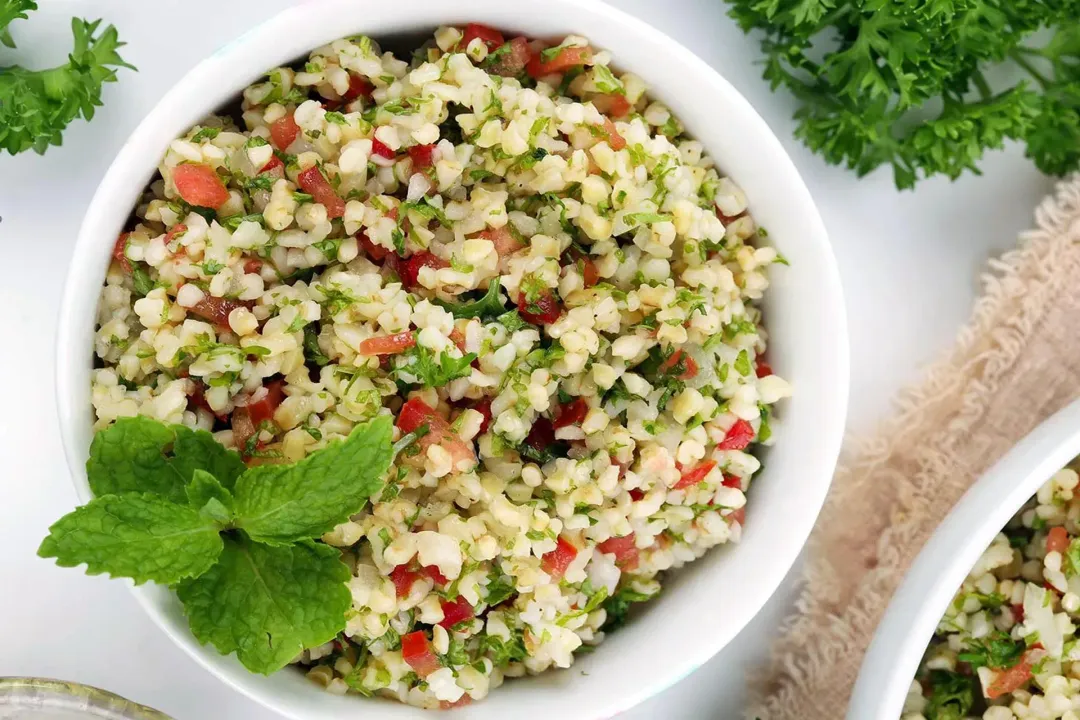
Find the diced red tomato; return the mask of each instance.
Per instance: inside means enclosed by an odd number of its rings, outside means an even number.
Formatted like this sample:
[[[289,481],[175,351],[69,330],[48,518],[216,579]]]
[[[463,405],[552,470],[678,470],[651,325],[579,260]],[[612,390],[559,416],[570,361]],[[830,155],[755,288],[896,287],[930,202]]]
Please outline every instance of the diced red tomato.
[[[437,624],[449,630],[455,625],[466,620],[469,620],[475,617],[475,612],[473,606],[464,598],[459,596],[453,601],[442,600],[441,607],[445,618]]]
[[[407,597],[413,585],[419,579],[420,574],[406,565],[398,565],[390,572],[390,577],[394,584],[396,589],[396,594],[399,599]]]
[[[487,432],[489,428],[493,418],[491,407],[491,398],[484,398],[475,402],[472,406],[473,409],[480,413],[483,417],[478,434],[482,434]]]
[[[365,356],[398,354],[416,345],[415,336],[409,330],[391,335],[369,338],[361,341],[358,348],[359,354]]]
[[[729,523],[737,524],[741,526],[745,526],[745,506],[734,511],[728,515],[726,517]]]
[[[447,580],[435,566],[418,566],[415,562],[408,565],[399,565],[392,570],[390,576],[395,585],[397,596],[402,599],[408,595],[414,583],[422,577],[428,577],[437,586],[443,586],[447,585]]]
[[[558,415],[553,423],[554,429],[581,424],[584,420],[589,410],[588,404],[583,398],[579,397],[560,408]]]
[[[220,177],[209,165],[192,163],[185,163],[174,168],[173,175],[173,181],[179,194],[183,200],[191,205],[216,209],[229,200],[229,193]]]
[[[576,557],[579,551],[576,547],[560,535],[557,539],[557,545],[555,549],[543,555],[541,559],[541,566],[544,571],[555,580],[561,579],[569,565]]]
[[[317,166],[313,166],[299,173],[298,182],[303,191],[311,195],[316,202],[321,204],[326,208],[328,217],[332,219],[343,217],[345,209],[345,201],[341,199]]]
[[[1057,526],[1050,529],[1046,542],[1046,546],[1047,552],[1057,552],[1062,553],[1068,548],[1069,544],[1068,534],[1064,527]]]
[[[167,245],[177,238],[186,233],[188,229],[186,225],[182,223],[178,223],[168,230],[163,238],[163,242]]]
[[[436,269],[448,267],[449,263],[445,260],[429,252],[423,251],[414,254],[399,264],[399,276],[406,288],[411,289],[418,286],[418,277],[422,267],[430,267]]]
[[[440,668],[441,664],[424,632],[418,630],[401,637],[402,657],[422,679]]]
[[[620,118],[625,116],[630,112],[633,107],[624,94],[614,94],[608,96],[610,99],[609,105],[610,109],[609,112],[613,118]]]
[[[569,254],[578,269],[582,275],[584,287],[588,288],[594,286],[598,283],[600,278],[598,269],[595,263],[589,255],[583,253],[575,248],[571,248]]]
[[[489,228],[479,233],[478,237],[486,239],[492,242],[499,257],[503,258],[523,248],[525,245],[522,241],[515,237],[508,227],[505,226],[497,229]]]
[[[256,274],[260,273],[263,266],[263,260],[256,258],[250,258],[244,261],[243,268],[245,274]]]
[[[1032,677],[1032,667],[1029,659],[1030,649],[1021,661],[1012,667],[1002,670],[998,673],[993,681],[986,689],[987,698],[994,699],[1003,695],[1014,692],[1024,686]]]
[[[605,118],[602,127],[603,132],[607,135],[607,139],[608,143],[612,149],[617,151],[626,147],[627,143],[625,139],[619,132],[611,119]]]
[[[190,308],[189,312],[222,328],[229,328],[229,316],[232,311],[242,307],[249,307],[249,303],[231,299],[218,297],[207,294],[196,305]]]
[[[458,327],[454,327],[449,336],[450,341],[453,342],[456,347],[464,353],[466,344],[466,339],[464,334]]]
[[[505,39],[501,32],[488,26],[476,23],[469,23],[465,28],[463,32],[463,36],[459,46],[461,51],[465,51],[473,39],[479,38],[487,47],[488,51],[493,51],[505,43]]]
[[[423,452],[432,444],[439,444],[449,453],[455,466],[463,460],[475,461],[476,457],[471,447],[459,438],[444,418],[418,398],[412,398],[403,405],[397,420],[397,427],[404,433],[409,433],[426,424],[429,431],[416,442],[418,446]]]
[[[717,464],[716,460],[708,460],[700,463],[689,470],[683,472],[680,478],[671,489],[677,490],[685,489],[695,485],[702,481]]]
[[[523,442],[538,451],[544,451],[555,443],[554,428],[552,422],[546,418],[542,417],[538,417],[534,422],[529,433]]]
[[[233,434],[233,441],[235,446],[241,453],[246,455],[246,450],[248,442],[257,432],[256,426],[252,420],[247,408],[241,407],[233,411],[231,418],[231,426]]]
[[[750,423],[742,419],[738,419],[727,432],[724,439],[716,447],[722,450],[744,450],[750,444],[754,437],[754,431]]]
[[[640,489],[632,489],[628,491],[630,496],[633,501],[639,501],[644,498],[645,492]]]
[[[349,88],[342,98],[348,103],[360,97],[371,97],[374,87],[367,79],[355,74],[350,74]]]
[[[518,36],[503,45],[509,45],[509,49],[505,53],[501,52],[501,46],[492,52],[500,53],[494,60],[488,69],[490,73],[506,77],[517,77],[523,72],[530,61],[531,51],[526,38]]]
[[[413,171],[419,171],[431,167],[434,163],[434,154],[436,147],[433,143],[425,145],[415,145],[408,148],[408,153],[412,161]]]
[[[285,166],[283,162],[277,155],[273,155],[269,161],[259,170],[259,175],[269,175],[276,179],[283,179],[285,176]]]
[[[263,421],[272,420],[274,413],[285,397],[283,390],[284,380],[279,378],[265,385],[252,396],[253,401],[249,401],[246,407],[250,418],[256,429]]]
[[[694,378],[698,374],[699,370],[697,363],[689,354],[678,348],[658,367],[658,372],[662,374],[678,373],[677,378],[684,381]]]
[[[611,538],[599,544],[596,548],[602,553],[615,555],[616,564],[626,570],[631,570],[637,567],[639,556],[639,551],[635,543],[635,535],[632,533],[628,536]]]
[[[518,308],[520,315],[527,321],[534,324],[549,324],[555,322],[561,316],[561,308],[553,293],[549,289],[539,296],[534,303],[529,303],[524,292],[519,295]]]
[[[390,251],[381,245],[377,245],[371,241],[365,233],[361,232],[357,237],[359,244],[369,258],[376,262],[381,262],[387,255]]]
[[[571,68],[587,64],[593,59],[593,51],[589,46],[583,47],[565,47],[548,60],[544,60],[542,54],[538,53],[532,56],[528,63],[527,70],[530,76],[537,79],[550,75],[567,71]]]
[[[756,376],[759,378],[763,378],[774,374],[770,364],[762,360],[757,361]]]
[[[723,479],[721,484],[726,487],[742,490],[742,479],[736,476],[724,474]]]
[[[454,702],[444,701],[440,701],[439,708],[443,710],[458,708],[472,704],[472,697],[466,693],[458,700]]]
[[[396,154],[392,149],[376,138],[372,137],[372,153],[387,159],[395,159]]]
[[[1016,619],[1016,623],[1023,623],[1025,615],[1024,609],[1022,603],[1012,604],[1011,607],[1013,614]]]
[[[421,566],[419,570],[420,573],[430,578],[434,582],[436,586],[444,586],[449,583],[448,579],[441,573],[437,566]]]
[[[132,273],[132,268],[131,264],[126,255],[126,246],[130,233],[121,233],[118,237],[113,250],[113,258],[118,262],[125,273]]]
[[[284,152],[296,139],[300,133],[300,128],[294,118],[293,112],[287,111],[285,115],[273,122],[270,126],[271,141],[277,149]]]

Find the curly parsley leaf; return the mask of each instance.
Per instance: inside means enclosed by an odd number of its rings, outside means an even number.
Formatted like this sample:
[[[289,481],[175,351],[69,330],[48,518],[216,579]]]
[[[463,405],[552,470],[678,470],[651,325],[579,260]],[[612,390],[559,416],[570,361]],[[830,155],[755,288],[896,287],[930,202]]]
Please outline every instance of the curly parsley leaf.
[[[898,188],[911,188],[919,179],[939,174],[954,179],[966,171],[976,172],[984,153],[1011,140],[1027,143],[1027,154],[1042,171],[1060,176],[1080,166],[1080,69],[1076,21],[1080,8],[1076,0],[1013,3],[991,1],[915,3],[837,3],[825,0],[778,1],[730,0],[731,14],[745,31],[762,31],[765,77],[775,88],[786,87],[798,100],[796,136],[830,163],[846,166],[862,176],[881,166],[891,166]],[[986,70],[1005,63],[1029,78],[995,92],[986,78]],[[1032,46],[1032,40],[1053,33],[1042,48]]]
[[[149,581],[170,585],[205,572],[215,563],[222,550],[222,543],[217,522],[190,508],[149,493],[128,493],[122,496],[103,495],[70,513],[51,526],[49,534],[40,545],[38,555],[44,558],[55,558],[61,567],[73,567],[86,563],[88,575],[107,573],[114,577],[131,578],[138,584]]]
[[[30,149],[42,154],[51,146],[62,144],[62,132],[72,121],[81,116],[89,121],[101,103],[102,84],[116,81],[116,70],[120,68],[135,68],[122,60],[117,50],[125,44],[119,41],[116,29],[110,25],[100,29],[101,20],[90,22],[77,18],[72,20],[73,48],[66,64],[46,70],[34,71],[15,65],[0,67],[0,149],[14,155]],[[0,6],[0,43],[14,48],[14,42],[7,26],[12,20],[26,18],[28,11],[37,9],[36,3],[25,0],[9,0]]]
[[[92,442],[86,468],[91,489],[96,496],[134,492],[150,492],[178,503],[187,503],[186,487],[196,469],[204,470],[214,476],[226,488],[231,488],[236,478],[246,469],[239,455],[219,444],[210,433],[181,426],[169,426],[141,416],[130,418],[120,418],[112,425],[98,432]]]
[[[318,337],[318,332],[313,324],[305,325],[303,346],[305,359],[319,367],[321,367],[329,363],[330,359],[322,350],[319,344]]]
[[[9,0],[0,6],[0,43],[9,48],[15,48],[16,46],[8,28],[11,22],[17,19],[28,19],[28,12],[38,9],[35,0]]]
[[[617,630],[625,624],[632,604],[651,600],[655,595],[640,592],[628,586],[617,590],[611,597],[604,600],[603,605],[607,615],[603,628],[607,632]]]
[[[961,720],[968,717],[968,713],[974,704],[976,680],[972,677],[944,670],[932,670],[929,675],[931,690],[923,713],[930,720]]]
[[[971,665],[973,669],[985,666],[994,669],[1000,669],[1012,667],[1018,663],[1026,650],[1026,643],[1022,640],[1014,640],[1006,633],[999,630],[985,637],[978,639],[972,639],[968,641],[969,649],[958,654],[958,659]]]
[[[500,295],[500,282],[498,278],[493,278],[489,283],[488,288],[483,297],[471,302],[454,304],[436,298],[435,302],[452,313],[455,318],[491,318],[500,316],[507,312]]]
[[[336,442],[292,465],[263,465],[250,468],[238,479],[235,490],[235,524],[254,540],[271,544],[284,544],[322,535],[360,510],[370,497],[381,489],[384,475],[392,460],[391,437],[391,418],[384,415],[357,427],[346,440]]]
[[[419,384],[425,387],[442,387],[454,380],[469,376],[472,370],[471,364],[477,357],[475,353],[468,353],[460,357],[453,357],[448,350],[444,349],[437,355],[427,347],[417,344],[404,355],[408,362],[396,368],[394,372],[397,379],[410,384]]]
[[[241,535],[226,538],[219,562],[202,576],[180,583],[177,590],[193,633],[202,644],[210,643],[222,654],[236,653],[242,664],[253,672],[269,674],[285,666],[306,648],[314,647],[333,639],[344,626],[351,599],[346,583],[351,574],[335,548],[308,541],[286,546],[270,546],[251,541]]]

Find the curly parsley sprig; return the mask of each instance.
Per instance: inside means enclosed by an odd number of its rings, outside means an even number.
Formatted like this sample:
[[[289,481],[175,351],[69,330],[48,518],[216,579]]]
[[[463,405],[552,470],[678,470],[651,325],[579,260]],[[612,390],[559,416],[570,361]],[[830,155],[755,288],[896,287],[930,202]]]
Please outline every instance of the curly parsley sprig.
[[[100,29],[101,22],[72,19],[73,49],[66,64],[46,70],[32,71],[18,65],[0,66],[0,149],[14,155],[30,149],[40,154],[45,152],[50,145],[61,145],[62,131],[79,116],[91,121],[96,107],[101,106],[102,84],[116,81],[116,69],[135,67],[123,61],[117,51],[125,44],[119,41],[116,29],[111,25]],[[8,27],[15,19],[26,19],[28,12],[38,9],[35,0],[0,0],[0,44],[14,49],[15,44]]]
[[[898,188],[910,188],[921,178],[942,174],[954,179],[967,170],[977,173],[983,153],[1010,140],[1025,142],[1029,156],[1043,172],[1059,176],[1080,167],[1080,24],[1080,0],[936,0],[916,3],[899,0],[730,0],[731,14],[745,31],[763,30],[764,75],[774,88],[785,87],[799,99],[797,137],[832,164],[843,164],[862,176],[883,165],[891,165]],[[1029,78],[999,92],[993,91],[987,72],[1006,64]],[[1052,37],[1042,48],[1028,44],[1040,29]]]

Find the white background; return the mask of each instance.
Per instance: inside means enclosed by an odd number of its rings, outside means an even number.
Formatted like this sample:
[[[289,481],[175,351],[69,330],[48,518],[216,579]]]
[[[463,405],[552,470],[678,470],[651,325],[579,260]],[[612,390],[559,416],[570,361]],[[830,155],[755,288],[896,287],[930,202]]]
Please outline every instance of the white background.
[[[126,136],[171,84],[202,58],[272,13],[291,4],[289,0],[41,0],[42,10],[14,27],[22,64],[39,67],[59,63],[69,50],[68,25],[71,15],[107,18],[130,44],[122,53],[140,72],[122,72],[121,82],[107,87],[104,106],[91,124],[76,123],[47,155],[0,156],[0,245],[6,270],[0,289],[0,372],[3,408],[0,425],[0,675],[51,676],[100,686],[163,710],[179,720],[277,717],[223,685],[171,644],[144,615],[122,583],[87,577],[35,557],[35,549],[49,526],[76,502],[62,455],[54,409],[53,356],[55,321],[61,287],[78,224],[98,181]],[[613,0],[617,4],[679,40],[718,69],[756,106],[789,150],[818,203],[835,247],[846,292],[852,343],[851,432],[868,432],[884,413],[895,390],[918,378],[918,368],[948,346],[969,311],[985,260],[1015,244],[1016,234],[1030,224],[1032,208],[1051,188],[1014,147],[986,158],[983,177],[968,176],[953,185],[939,179],[922,183],[916,192],[897,193],[887,171],[860,180],[845,170],[827,166],[792,139],[792,98],[771,94],[759,75],[757,46],[731,23],[720,0]],[[624,718],[738,718],[744,702],[746,674],[764,658],[773,630],[791,603],[791,579],[736,641],[696,673]],[[356,714],[378,715],[367,703]],[[9,53],[0,53],[0,65],[10,64]]]

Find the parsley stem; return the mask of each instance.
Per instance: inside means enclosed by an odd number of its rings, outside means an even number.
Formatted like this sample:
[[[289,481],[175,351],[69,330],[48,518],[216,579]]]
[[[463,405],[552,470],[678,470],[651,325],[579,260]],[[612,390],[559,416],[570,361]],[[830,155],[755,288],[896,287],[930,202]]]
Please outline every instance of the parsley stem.
[[[972,80],[979,93],[982,100],[990,100],[992,93],[984,75],[981,71],[976,71],[972,76]]]
[[[1015,61],[1018,65],[1035,78],[1038,83],[1045,89],[1051,85],[1050,80],[1043,75],[1020,53],[1015,49],[1009,52],[1009,57]]]
[[[395,458],[414,443],[429,432],[429,426],[425,424],[419,427],[415,430],[401,437],[392,447],[392,453]]]

